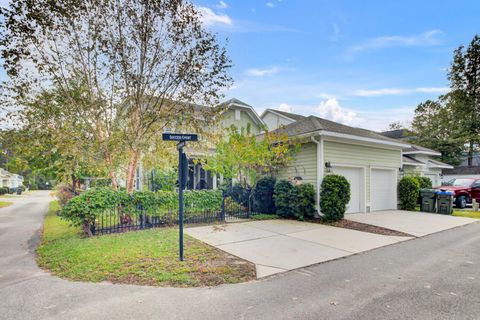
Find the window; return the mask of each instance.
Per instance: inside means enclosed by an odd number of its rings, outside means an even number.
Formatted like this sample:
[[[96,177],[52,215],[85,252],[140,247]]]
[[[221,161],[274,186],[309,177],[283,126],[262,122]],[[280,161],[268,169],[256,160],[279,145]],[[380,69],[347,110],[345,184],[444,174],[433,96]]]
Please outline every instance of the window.
[[[235,109],[235,120],[240,120],[241,116],[241,110],[237,109]]]

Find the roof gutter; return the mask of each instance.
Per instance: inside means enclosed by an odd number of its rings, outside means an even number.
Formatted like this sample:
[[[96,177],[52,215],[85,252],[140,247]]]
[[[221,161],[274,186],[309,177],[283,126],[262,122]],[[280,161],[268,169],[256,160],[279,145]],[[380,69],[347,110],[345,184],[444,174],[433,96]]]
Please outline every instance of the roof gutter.
[[[328,131],[321,130],[320,133],[322,136],[336,138],[340,138],[357,141],[362,142],[366,142],[385,145],[404,148],[408,148],[412,146],[411,145],[394,141],[390,141],[371,138],[363,137],[355,135],[340,133]]]

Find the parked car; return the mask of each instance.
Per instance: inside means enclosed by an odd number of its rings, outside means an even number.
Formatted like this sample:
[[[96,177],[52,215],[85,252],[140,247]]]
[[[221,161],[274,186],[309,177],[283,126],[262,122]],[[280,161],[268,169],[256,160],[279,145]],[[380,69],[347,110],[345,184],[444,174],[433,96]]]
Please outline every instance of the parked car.
[[[472,199],[476,199],[477,202],[480,202],[480,179],[468,178],[457,178],[449,181],[443,185],[438,187],[433,188],[436,189],[445,190],[454,192],[454,201],[455,205],[459,208],[465,208],[467,204],[472,202]]]

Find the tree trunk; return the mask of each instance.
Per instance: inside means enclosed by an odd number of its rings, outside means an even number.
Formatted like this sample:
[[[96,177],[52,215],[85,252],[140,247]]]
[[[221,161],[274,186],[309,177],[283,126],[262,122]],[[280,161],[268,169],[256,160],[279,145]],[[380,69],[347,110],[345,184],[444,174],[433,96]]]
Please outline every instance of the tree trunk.
[[[113,162],[111,158],[110,153],[107,151],[104,152],[105,161],[109,169],[109,175],[111,179],[112,187],[116,192],[118,189],[118,183],[116,175],[116,173],[113,169]]]
[[[468,160],[468,165],[469,167],[473,165],[473,157],[474,145],[474,141],[472,140],[471,139],[469,143]]]
[[[74,174],[72,174],[71,177],[72,183],[71,188],[73,193],[76,193],[77,184],[77,180]]]
[[[134,182],[138,161],[139,155],[139,151],[137,150],[132,150],[130,156],[129,164],[127,170],[126,189],[128,193],[132,193],[133,191],[134,186]]]

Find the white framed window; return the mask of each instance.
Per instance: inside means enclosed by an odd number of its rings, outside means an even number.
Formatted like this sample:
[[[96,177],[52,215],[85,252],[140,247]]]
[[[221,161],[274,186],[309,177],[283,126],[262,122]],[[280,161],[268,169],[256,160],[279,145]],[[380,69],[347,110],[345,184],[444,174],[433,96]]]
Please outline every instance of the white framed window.
[[[241,110],[237,109],[235,109],[235,120],[237,120],[237,121],[241,119]]]

